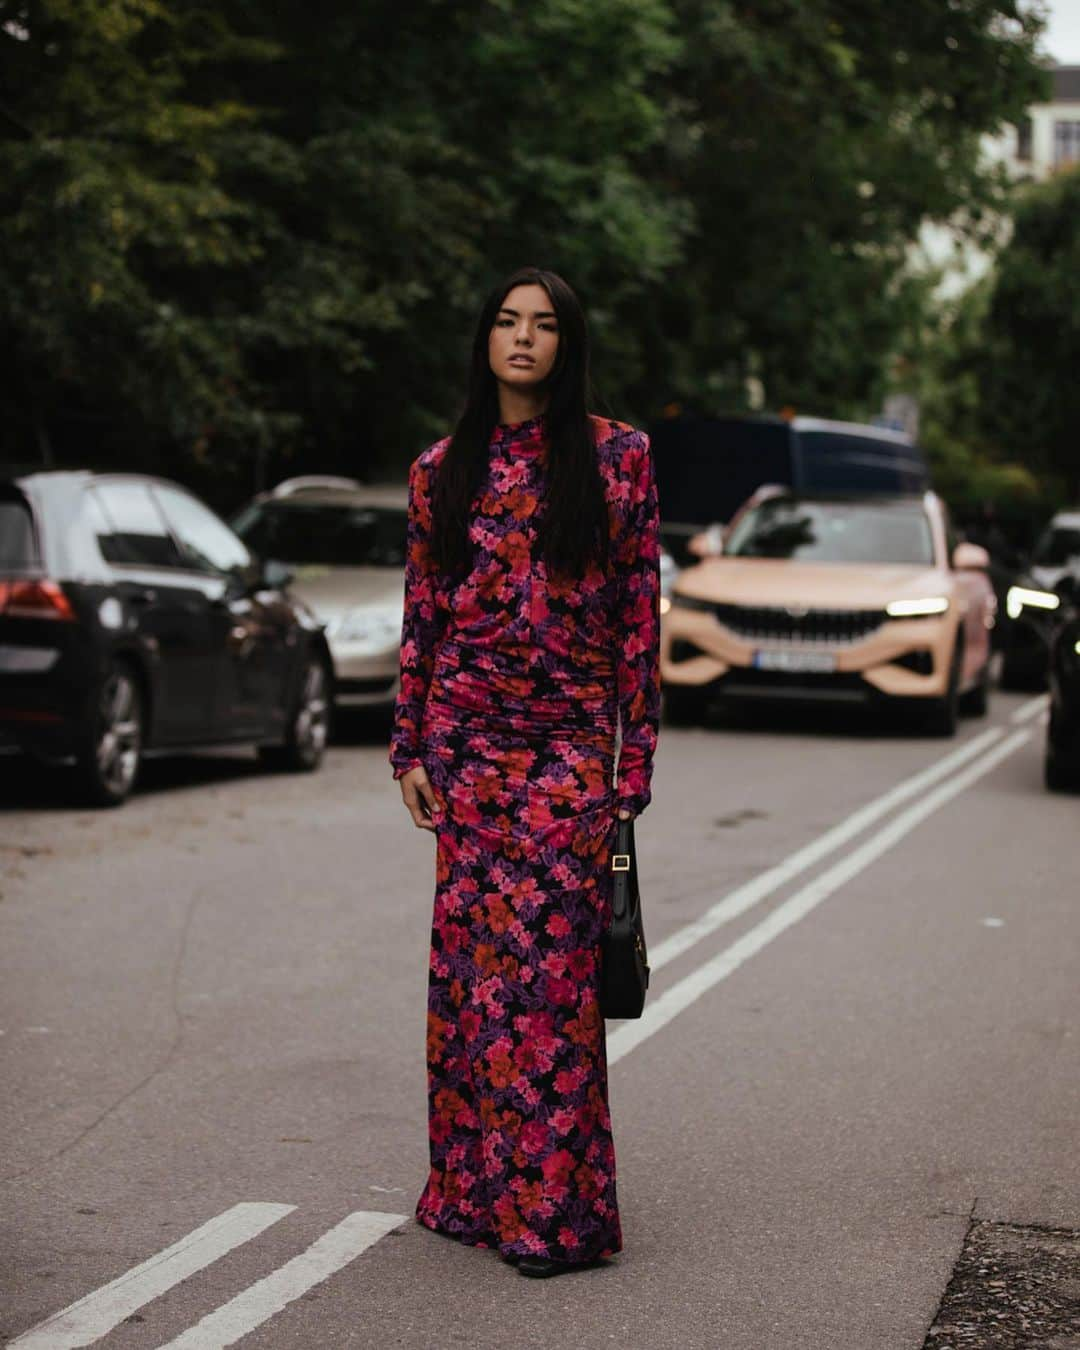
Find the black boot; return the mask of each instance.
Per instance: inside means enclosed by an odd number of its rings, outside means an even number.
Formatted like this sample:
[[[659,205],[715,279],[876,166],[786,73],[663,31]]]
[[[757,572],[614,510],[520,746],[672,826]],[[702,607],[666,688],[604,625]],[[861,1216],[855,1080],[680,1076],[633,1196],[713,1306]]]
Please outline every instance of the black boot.
[[[533,1278],[547,1278],[571,1271],[576,1268],[572,1264],[536,1255],[523,1255],[518,1260],[517,1265],[519,1274]]]

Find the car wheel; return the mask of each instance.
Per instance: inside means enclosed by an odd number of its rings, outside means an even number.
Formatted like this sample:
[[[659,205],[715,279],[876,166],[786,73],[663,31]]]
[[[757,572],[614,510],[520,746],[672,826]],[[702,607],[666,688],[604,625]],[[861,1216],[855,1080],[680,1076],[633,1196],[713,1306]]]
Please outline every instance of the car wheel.
[[[974,687],[959,697],[960,711],[967,716],[982,717],[988,713],[991,677],[989,663],[986,662]]]
[[[664,690],[663,701],[665,719],[672,726],[693,726],[700,725],[705,721],[708,708],[708,697],[702,689],[694,686],[669,686]]]
[[[1003,655],[999,676],[999,686],[1003,691],[1018,692],[1038,691],[1046,687],[1046,670],[1040,670],[1030,656],[1018,657],[1006,651]]]
[[[924,727],[929,734],[944,738],[952,737],[956,734],[959,714],[959,675],[961,663],[961,652],[959,642],[954,648],[946,693],[940,698],[930,700],[924,712]]]
[[[1049,747],[1044,760],[1044,781],[1047,789],[1056,792],[1063,792],[1073,790],[1080,786],[1080,771],[1066,762]]]
[[[121,805],[130,794],[137,779],[141,759],[144,725],[143,699],[137,676],[130,666],[117,662],[110,668],[103,682],[93,711],[88,735],[76,752],[76,773],[81,795],[89,804],[108,807]]]
[[[259,747],[259,757],[268,767],[296,772],[311,772],[318,769],[323,759],[330,732],[330,677],[325,661],[316,654],[309,654],[301,670],[298,692],[290,717],[286,741],[281,745]]]

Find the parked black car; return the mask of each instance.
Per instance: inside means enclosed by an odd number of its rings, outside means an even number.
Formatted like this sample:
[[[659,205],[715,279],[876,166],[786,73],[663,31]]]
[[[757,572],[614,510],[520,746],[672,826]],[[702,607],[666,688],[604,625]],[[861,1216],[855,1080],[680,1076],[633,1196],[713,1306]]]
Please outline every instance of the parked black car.
[[[1006,595],[1001,627],[1002,664],[1000,680],[1001,688],[1019,690],[1044,688],[1047,679],[1049,646],[1055,625],[1058,602],[1056,586],[1080,561],[1080,511],[1062,511],[1052,518],[1037,542],[1028,567],[1015,578]]]
[[[331,664],[322,628],[307,608],[285,590],[290,574],[279,564],[257,562],[236,535],[202,503],[178,485],[152,477],[58,470],[0,480],[0,739],[47,760],[73,761],[85,797],[99,805],[118,805],[132,791],[142,755],[227,743],[253,744],[269,764],[303,771],[316,769],[322,760],[328,734]]]
[[[1050,645],[1049,669],[1050,713],[1047,735],[1045,766],[1045,785],[1052,790],[1080,789],[1080,567],[1060,578],[1056,590],[1061,602],[1056,611]]]

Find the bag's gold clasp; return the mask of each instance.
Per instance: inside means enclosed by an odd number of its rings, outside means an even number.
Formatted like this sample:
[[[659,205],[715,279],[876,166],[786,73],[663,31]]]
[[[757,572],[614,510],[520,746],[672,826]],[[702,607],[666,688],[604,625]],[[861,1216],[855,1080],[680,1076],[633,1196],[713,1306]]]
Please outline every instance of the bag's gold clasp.
[[[614,854],[612,858],[612,871],[618,872],[630,870],[630,854]]]

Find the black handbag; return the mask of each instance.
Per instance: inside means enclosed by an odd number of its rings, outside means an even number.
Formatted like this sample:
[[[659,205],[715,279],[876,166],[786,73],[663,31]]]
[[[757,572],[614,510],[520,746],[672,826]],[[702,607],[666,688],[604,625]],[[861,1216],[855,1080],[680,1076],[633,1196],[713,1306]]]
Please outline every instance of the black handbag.
[[[601,943],[600,1007],[605,1018],[624,1019],[639,1018],[642,1014],[649,981],[649,973],[637,870],[632,819],[618,821],[611,867],[614,876],[611,924]]]

